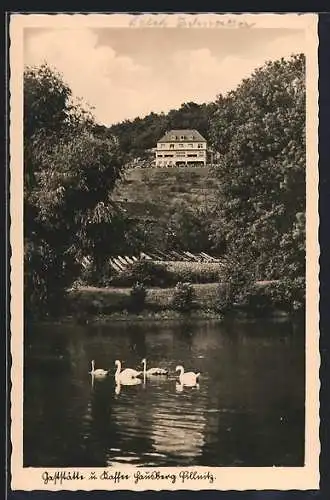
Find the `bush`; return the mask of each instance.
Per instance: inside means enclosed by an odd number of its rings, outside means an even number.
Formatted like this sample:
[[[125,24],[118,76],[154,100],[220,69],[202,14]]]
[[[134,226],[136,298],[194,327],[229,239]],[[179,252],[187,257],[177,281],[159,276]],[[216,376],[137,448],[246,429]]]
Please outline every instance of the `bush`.
[[[216,309],[220,312],[226,312],[232,308],[236,304],[241,305],[246,303],[247,297],[250,295],[255,283],[255,275],[247,269],[239,262],[233,259],[227,265],[222,274],[222,282],[218,287],[217,292]]]
[[[96,265],[92,262],[83,268],[80,274],[78,282],[86,286],[101,286],[99,287],[108,286],[111,282],[111,278],[113,271],[111,267],[109,262],[105,262],[102,267],[102,269],[97,269]]]
[[[161,287],[168,286],[171,280],[171,277],[164,265],[156,264],[151,261],[137,261],[129,266],[124,270],[112,278],[110,282],[111,286],[133,286],[137,282],[142,283],[146,286],[157,286]]]
[[[66,290],[72,283],[75,277],[78,273],[79,265],[69,256],[64,257],[56,254],[53,248],[45,242],[39,243],[30,241],[25,243],[24,250],[24,310],[27,317],[33,318],[50,316],[55,317],[59,315],[65,314],[66,304]]]
[[[179,282],[189,282],[195,284],[214,283],[219,281],[220,267],[217,263],[174,261],[167,262],[165,261],[138,261],[128,267],[110,279],[109,284],[113,286],[120,286],[124,287],[131,286],[137,281],[142,282],[147,286],[164,288],[173,286]]]
[[[303,311],[305,308],[305,277],[299,277],[294,279],[284,279],[277,282],[270,283],[265,289],[265,292],[270,299],[273,306],[281,308],[290,311]]]
[[[94,265],[91,263],[82,269],[79,279],[79,282],[82,284],[86,286],[95,286],[98,280],[95,271]]]
[[[166,270],[170,273],[172,285],[178,282],[188,282],[196,284],[213,283],[218,282],[221,268],[218,263],[200,262],[175,261],[166,263]]]
[[[266,289],[259,286],[253,286],[249,291],[248,290],[244,299],[243,305],[249,313],[251,313],[255,316],[264,316],[270,313],[273,307],[272,301],[270,296]]]
[[[233,304],[233,296],[231,288],[229,284],[227,283],[222,283],[224,284],[219,284],[217,288],[216,293],[215,307],[216,311],[223,313],[227,312],[232,306]]]
[[[195,291],[190,283],[186,283],[178,282],[175,286],[171,303],[173,309],[180,312],[187,312],[191,310],[193,306],[193,304],[195,297]]]
[[[216,309],[222,312],[226,312],[231,309],[235,302],[241,308],[254,315],[262,316],[268,314],[275,309],[279,309],[289,313],[293,312],[304,311],[305,305],[305,278],[297,278],[293,280],[287,279],[265,283],[258,283],[248,286],[242,286],[241,292],[238,292],[238,282],[234,283],[225,283],[218,286],[217,290]]]
[[[133,312],[139,312],[143,310],[145,306],[147,292],[144,284],[139,282],[138,282],[133,285],[133,286],[130,292],[130,310]]]

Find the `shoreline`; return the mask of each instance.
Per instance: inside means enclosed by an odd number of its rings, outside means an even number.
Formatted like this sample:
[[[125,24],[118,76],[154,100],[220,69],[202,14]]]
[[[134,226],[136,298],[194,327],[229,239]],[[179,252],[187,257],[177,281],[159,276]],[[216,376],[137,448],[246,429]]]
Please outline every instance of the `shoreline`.
[[[130,322],[163,322],[178,321],[182,322],[195,321],[223,321],[229,319],[248,321],[263,320],[271,320],[284,321],[293,320],[302,314],[279,308],[274,305],[263,310],[253,309],[236,303],[226,312],[221,312],[215,309],[215,284],[193,285],[198,295],[190,310],[183,312],[176,311],[171,307],[170,300],[172,289],[148,288],[148,296],[145,305],[138,313],[130,310],[128,298],[130,289],[126,288],[106,287],[102,288],[94,287],[82,287],[78,289],[69,291],[64,307],[59,315],[26,319],[26,324],[38,322],[49,322],[61,324],[100,325],[115,322],[119,323]]]
[[[91,314],[85,317],[81,318],[73,314],[65,314],[60,317],[49,317],[37,319],[33,319],[32,322],[49,323],[49,322],[63,324],[77,324],[82,326],[87,325],[106,324],[112,322],[118,322],[122,323],[127,322],[163,322],[180,321],[184,322],[189,321],[203,321],[207,320],[212,321],[223,321],[224,317],[219,314],[206,312],[192,312],[185,314],[174,311],[164,311],[154,312],[146,310],[138,314],[121,311],[105,314],[99,313]]]
[[[104,325],[115,322],[120,323],[125,323],[129,322],[134,323],[152,322],[156,323],[165,322],[196,322],[203,321],[222,322],[229,319],[233,319],[237,321],[256,321],[261,320],[284,321],[289,321],[293,319],[292,315],[285,312],[277,310],[265,316],[259,316],[245,313],[239,310],[235,310],[229,314],[223,315],[210,311],[192,311],[188,313],[179,313],[171,310],[155,312],[145,310],[140,313],[116,312],[108,314],[93,314],[80,318],[73,314],[66,314],[60,317],[33,319],[30,323],[47,323],[62,324],[86,326],[91,325]]]

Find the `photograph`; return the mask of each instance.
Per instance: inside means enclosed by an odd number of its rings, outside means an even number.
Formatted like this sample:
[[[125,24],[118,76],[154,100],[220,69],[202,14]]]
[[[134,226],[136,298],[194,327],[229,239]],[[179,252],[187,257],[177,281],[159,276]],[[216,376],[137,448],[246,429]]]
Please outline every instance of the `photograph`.
[[[18,489],[173,489],[316,488],[319,480],[318,393],[318,289],[317,16],[288,14],[89,14],[77,15],[12,14],[10,20],[11,207],[12,423],[12,488]]]

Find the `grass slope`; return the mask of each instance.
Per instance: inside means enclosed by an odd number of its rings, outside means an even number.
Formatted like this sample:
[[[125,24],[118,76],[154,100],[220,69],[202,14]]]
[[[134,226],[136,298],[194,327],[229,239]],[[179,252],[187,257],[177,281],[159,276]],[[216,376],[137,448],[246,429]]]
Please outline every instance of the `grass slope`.
[[[169,167],[167,168],[151,168],[141,169],[137,168],[126,171],[124,178],[119,182],[113,194],[113,199],[118,202],[127,210],[128,214],[137,217],[151,217],[158,218],[167,209],[171,206],[175,205],[179,202],[184,202],[193,207],[197,208],[204,204],[210,205],[214,202],[216,194],[217,181],[212,174],[210,167]]]
[[[90,304],[94,305],[96,309],[109,309],[107,308],[119,309],[122,303],[129,298],[130,292],[130,288],[119,288],[110,287],[106,288],[90,287],[85,286],[70,292],[70,298],[76,305],[78,309],[85,310]],[[173,288],[155,288],[147,288],[146,308],[166,308],[170,307],[170,303],[173,295]],[[196,301],[199,307],[207,309],[215,306],[217,295],[217,283],[210,283],[208,284],[197,284],[193,286],[196,296]]]

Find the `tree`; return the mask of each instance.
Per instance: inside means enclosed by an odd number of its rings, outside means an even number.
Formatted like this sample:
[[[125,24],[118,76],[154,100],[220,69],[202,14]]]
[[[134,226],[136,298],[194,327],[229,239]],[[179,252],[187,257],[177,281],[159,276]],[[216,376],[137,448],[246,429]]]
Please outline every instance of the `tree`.
[[[112,221],[118,217],[116,208],[111,202],[110,194],[120,175],[123,161],[116,140],[112,137],[103,137],[96,128],[92,115],[78,103],[73,103],[71,89],[66,85],[61,76],[46,65],[36,68],[27,68],[24,74],[24,201],[25,272],[25,297],[27,310],[33,313],[55,312],[66,289],[80,270],[80,260],[85,255],[92,255],[100,268],[106,258],[112,242]]]
[[[209,121],[212,111],[212,104],[204,104],[206,103],[200,105],[194,102],[190,102],[186,103],[183,103],[178,110],[172,110],[167,114],[168,122],[168,129],[197,129],[207,140],[209,135]]]
[[[259,279],[299,278],[305,274],[305,227],[304,223],[305,201],[305,65],[304,55],[295,55],[289,58],[266,63],[264,67],[258,69],[234,91],[217,99],[211,126],[211,137],[214,148],[220,155],[220,163],[215,172],[221,181],[218,202],[217,218],[214,224],[214,232],[218,236],[226,239],[228,255],[233,255],[251,269]]]
[[[112,125],[108,130],[110,134],[114,134],[118,139],[122,150],[133,158],[144,158],[148,156],[148,151],[155,146],[157,142],[166,131],[170,129],[197,129],[208,140],[210,119],[214,109],[214,103],[206,104],[199,104],[192,102],[187,103],[183,103],[179,109],[172,109],[167,114],[163,113],[157,114],[152,112],[143,118],[138,117],[131,121],[128,120]]]
[[[178,201],[169,209],[168,213],[164,214],[164,228],[166,247],[167,250],[174,250],[196,252],[206,252],[210,251],[213,245],[210,235],[210,215],[207,211],[207,207],[202,207],[198,209],[189,206],[186,202]]]

